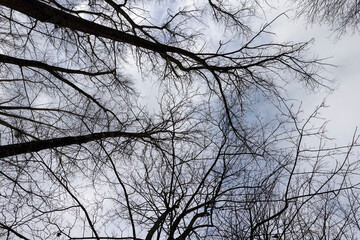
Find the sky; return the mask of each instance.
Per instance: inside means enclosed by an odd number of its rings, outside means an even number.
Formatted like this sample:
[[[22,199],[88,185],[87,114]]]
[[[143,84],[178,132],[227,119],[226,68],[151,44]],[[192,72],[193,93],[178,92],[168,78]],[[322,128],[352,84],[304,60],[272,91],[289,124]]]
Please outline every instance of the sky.
[[[360,42],[360,33],[349,34],[345,34],[337,38],[328,25],[312,24],[307,24],[303,18],[294,19],[294,12],[287,12],[288,18],[284,16],[278,19],[270,29],[276,34],[275,38],[279,41],[307,41],[314,38],[314,42],[309,50],[309,54],[313,54],[321,58],[329,58],[325,61],[336,66],[328,67],[324,73],[328,78],[334,80],[334,90],[331,94],[329,91],[318,92],[314,94],[305,95],[300,91],[301,96],[295,96],[303,101],[303,106],[306,111],[312,111],[315,106],[320,104],[325,98],[325,103],[328,107],[321,111],[323,117],[329,121],[327,127],[329,136],[335,138],[338,145],[349,143],[357,126],[360,126]],[[280,1],[277,9],[269,10],[268,17],[275,16],[288,8]]]
[[[305,114],[311,114],[316,106],[320,105],[324,100],[327,107],[321,110],[321,116],[328,121],[327,126],[328,136],[335,139],[336,145],[342,145],[350,143],[356,127],[360,125],[360,110],[359,106],[360,100],[360,33],[349,34],[345,34],[337,38],[328,25],[324,24],[309,24],[302,18],[294,18],[295,12],[291,10],[291,6],[288,0],[268,0],[272,8],[264,6],[264,13],[263,18],[253,19],[259,22],[259,26],[267,22],[271,21],[280,14],[286,12],[287,17],[284,15],[278,18],[271,26],[269,30],[273,32],[273,41],[280,42],[304,42],[314,39],[313,43],[308,50],[310,57],[326,58],[326,62],[333,65],[326,68],[323,74],[326,78],[335,81],[330,85],[335,90],[332,92],[325,90],[314,93],[307,92],[296,89],[289,89],[288,93],[289,97],[299,99],[302,103]],[[153,108],[157,105],[156,100],[157,84],[151,81],[144,80],[140,82],[139,88],[142,93],[142,97],[153,103]],[[158,2],[153,4],[153,13],[161,19],[168,12],[159,10]],[[212,29],[210,25],[209,30],[214,42],[219,42],[217,38],[222,39],[217,28]],[[129,74],[143,79],[135,68],[129,68],[133,70]],[[136,65],[131,62],[130,65]]]

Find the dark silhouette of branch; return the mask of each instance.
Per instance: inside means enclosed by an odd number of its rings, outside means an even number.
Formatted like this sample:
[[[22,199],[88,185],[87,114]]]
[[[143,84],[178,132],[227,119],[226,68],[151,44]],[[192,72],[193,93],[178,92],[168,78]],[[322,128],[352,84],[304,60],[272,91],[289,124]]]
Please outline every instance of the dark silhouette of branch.
[[[151,136],[160,132],[136,133],[116,131],[111,132],[102,132],[84,135],[77,136],[73,136],[57,138],[42,140],[33,141],[22,143],[6,145],[0,146],[0,158],[6,157],[13,156],[26,153],[32,153],[47,149],[51,149],[59,147],[69,146],[74,144],[79,145],[86,143],[108,138],[121,138],[119,137],[128,138],[151,138]]]

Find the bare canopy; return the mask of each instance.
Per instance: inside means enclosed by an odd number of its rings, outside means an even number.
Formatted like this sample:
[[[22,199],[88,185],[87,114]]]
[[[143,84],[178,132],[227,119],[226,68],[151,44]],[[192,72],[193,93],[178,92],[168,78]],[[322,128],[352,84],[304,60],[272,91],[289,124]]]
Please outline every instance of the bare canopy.
[[[352,156],[358,145],[356,133],[348,146],[334,146],[327,137],[325,126],[318,118],[322,103],[308,117],[303,114],[298,101],[287,95],[286,88],[293,85],[309,90],[328,86],[320,70],[326,66],[321,60],[306,57],[310,43],[278,42],[270,31],[271,22],[256,24],[263,1],[236,1],[218,0],[200,1],[28,0],[0,0],[0,226],[0,239],[167,239],[171,240],[202,239],[355,239],[359,232],[359,161]],[[150,92],[147,82],[155,89],[156,101],[143,97],[144,92]]]

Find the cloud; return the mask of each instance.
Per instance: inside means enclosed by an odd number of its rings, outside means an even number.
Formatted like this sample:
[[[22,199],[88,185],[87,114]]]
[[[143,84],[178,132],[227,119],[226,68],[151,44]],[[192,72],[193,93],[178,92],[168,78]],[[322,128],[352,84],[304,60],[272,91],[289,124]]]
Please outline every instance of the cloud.
[[[322,116],[329,121],[327,129],[330,137],[336,138],[338,144],[345,144],[350,142],[356,126],[360,126],[360,110],[359,106],[360,100],[360,60],[360,36],[355,34],[352,35],[348,34],[342,35],[338,40],[336,35],[330,31],[330,26],[315,24],[309,25],[302,19],[292,20],[291,16],[292,12],[288,12],[289,18],[285,17],[281,17],[278,21],[275,22],[271,29],[276,35],[275,39],[278,41],[307,41],[314,38],[314,43],[308,53],[321,58],[328,58],[327,62],[335,65],[337,67],[328,67],[326,72],[324,72],[325,76],[335,80],[335,91],[330,95],[325,91],[318,93],[304,96],[302,92],[297,92],[298,96],[291,97],[302,99],[305,112],[310,112],[315,106],[320,104],[325,97],[328,108],[322,110]],[[269,15],[276,16],[287,9],[277,9]],[[296,91],[291,93],[296,95]]]

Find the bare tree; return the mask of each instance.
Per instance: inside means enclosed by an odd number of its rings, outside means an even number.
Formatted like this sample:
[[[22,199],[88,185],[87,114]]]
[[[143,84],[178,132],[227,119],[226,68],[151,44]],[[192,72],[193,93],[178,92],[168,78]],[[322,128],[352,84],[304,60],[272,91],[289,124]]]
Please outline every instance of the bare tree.
[[[355,32],[359,32],[360,20],[360,5],[359,1],[353,0],[330,1],[324,0],[318,1],[295,1],[299,4],[299,8],[298,14],[304,16],[312,23],[323,23],[327,24],[331,26],[333,30],[341,34],[350,31]]]
[[[284,84],[299,83],[309,89],[326,86],[326,82],[317,72],[324,66],[321,61],[306,58],[304,54],[309,43],[277,43],[270,39],[269,22],[258,28],[251,24],[261,3],[244,1],[235,6],[229,1],[204,1],[186,5],[182,2],[159,2],[155,12],[149,6],[153,1],[120,1],[106,0],[78,1],[0,0],[1,37],[0,54],[0,123],[1,127],[0,164],[0,236],[9,239],[283,239],[346,238],[355,240],[358,233],[358,162],[352,155],[357,144],[356,133],[349,146],[333,147],[325,134],[325,125],[318,124],[318,115],[322,105],[309,117],[303,116],[295,101],[285,98]],[[131,72],[132,58],[146,81],[156,81],[159,87],[158,107],[153,110],[147,110],[136,89],[139,80]],[[216,43],[208,32],[211,27],[220,29],[225,36]],[[256,112],[259,104],[272,110],[267,115]]]

